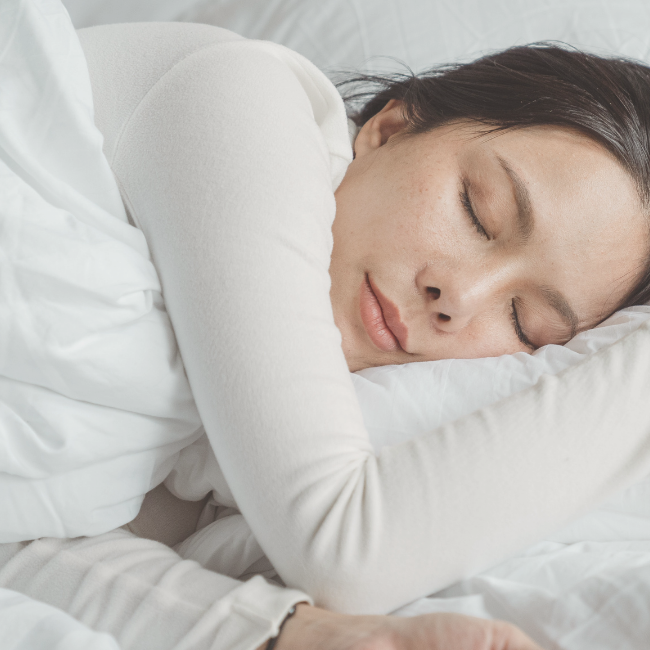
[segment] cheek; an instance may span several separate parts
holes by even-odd
[[[452,184],[448,183],[446,188],[440,183],[422,180],[402,193],[392,213],[383,212],[377,223],[377,244],[400,249],[424,262],[443,255],[456,257],[462,249],[468,247],[467,233],[463,228],[464,224],[459,217],[459,208],[457,204],[457,191],[449,188]]]
[[[498,319],[489,319],[482,323],[478,322],[468,328],[463,341],[459,339],[458,344],[463,358],[471,358],[494,357],[522,352],[530,353],[531,349],[520,342],[514,332],[508,315]]]

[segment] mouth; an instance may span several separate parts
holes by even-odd
[[[401,321],[398,308],[375,287],[367,273],[361,287],[360,304],[360,313],[363,324],[373,344],[382,351],[387,352],[398,350],[404,351],[408,335],[408,329]]]

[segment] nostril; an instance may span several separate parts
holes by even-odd
[[[433,287],[427,287],[426,290],[429,295],[434,299],[439,299],[441,294],[441,292],[439,288]]]
[[[438,314],[438,319],[443,322],[449,322],[451,319],[451,317],[445,314],[441,313]]]

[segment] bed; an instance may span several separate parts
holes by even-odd
[[[612,52],[649,61],[650,57],[650,32],[639,27],[650,24],[650,7],[643,0],[546,2],[465,0],[458,2],[335,0],[325,3],[314,0],[169,0],[165,1],[67,0],[69,12],[77,28],[102,23],[141,20],[181,20],[216,24],[250,37],[276,41],[297,50],[335,78],[353,68],[379,71],[399,69],[405,65],[417,71],[439,62],[469,59],[484,52],[514,44],[551,39],[560,40],[600,53]],[[642,481],[556,534],[494,568],[401,608],[396,614],[409,615],[437,611],[452,611],[484,617],[502,618],[514,622],[545,647],[566,650],[594,650],[612,648],[643,650],[650,639],[650,481]],[[493,369],[493,361],[483,363],[481,373],[458,364],[442,364],[427,381],[447,388],[449,397],[443,410],[424,398],[399,401],[400,392],[413,396],[422,384],[422,376],[403,377],[377,369],[362,372],[354,379],[361,400],[365,403],[364,418],[378,445],[389,444],[450,420],[535,382],[541,374],[562,367],[563,359],[552,353],[537,357],[537,367]],[[165,432],[165,456],[158,469],[162,475],[169,469],[164,461],[192,442],[200,449],[200,423],[183,386],[179,388],[173,360],[156,374],[170,377],[168,394],[176,396],[175,410],[185,417],[173,432],[165,423],[169,414],[160,403],[148,407],[154,418],[142,424],[150,440]],[[496,372],[521,380],[483,393],[476,403],[453,399],[470,374],[482,386]],[[614,321],[599,332],[603,347],[647,319],[650,309],[636,308],[623,323]],[[23,611],[35,616],[43,614],[10,594],[0,594],[6,606],[0,613]],[[92,199],[123,220],[116,197],[96,194]],[[14,648],[48,648],[47,636],[38,639],[18,639]],[[594,340],[582,338],[566,354],[589,354]],[[98,636],[83,647],[112,648],[112,640]],[[143,288],[156,292],[155,280],[140,269]],[[124,508],[137,509],[137,503],[125,497],[115,518],[124,517]],[[139,243],[124,242],[126,254],[136,255]],[[164,339],[167,325],[159,314],[158,335]],[[72,629],[75,623],[67,618],[56,630]],[[518,359],[499,362],[518,365]],[[63,533],[76,534],[73,527]]]

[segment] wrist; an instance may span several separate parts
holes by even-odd
[[[312,608],[307,602],[301,602],[293,606],[289,611],[280,625],[277,635],[266,640],[255,650],[268,650],[270,646],[274,650],[282,650],[286,644],[280,645],[280,638],[286,626],[292,618],[299,616],[301,621],[310,617],[301,611],[299,615],[299,610],[303,610],[305,608]]]
[[[334,612],[309,605],[305,603],[301,603],[296,606],[296,612],[286,623],[273,650],[353,650],[359,647],[372,647],[365,644],[368,640],[377,636],[382,630],[382,620],[386,617],[366,616],[353,616]],[[260,650],[267,650],[264,645]]]

